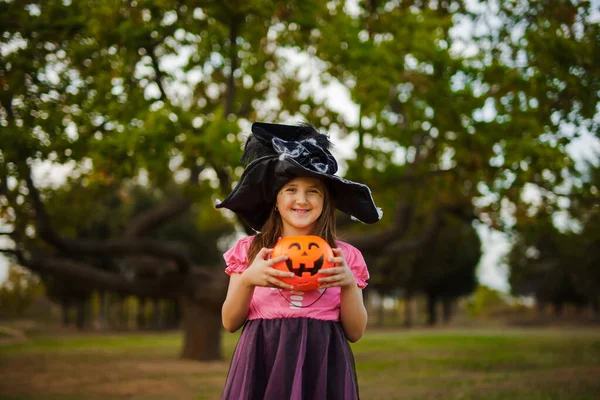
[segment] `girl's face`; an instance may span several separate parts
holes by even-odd
[[[304,177],[297,177],[286,183],[279,192],[277,196],[276,205],[282,218],[283,228],[283,236],[300,235],[304,235],[309,234],[315,222],[322,213],[325,194],[325,189],[322,181],[316,178]]]

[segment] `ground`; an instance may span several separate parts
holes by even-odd
[[[362,399],[459,399],[600,400],[600,329],[596,328],[514,329],[370,330],[362,340],[352,346],[355,356]],[[181,360],[177,357],[181,344],[181,332],[160,333],[80,334],[60,332],[35,335],[24,342],[21,338],[10,338],[0,341],[0,400],[65,400],[134,399],[138,400],[171,399],[218,399],[222,389],[237,335],[225,334],[225,361],[205,363]]]

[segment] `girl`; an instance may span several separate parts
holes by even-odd
[[[218,207],[226,207],[239,214],[258,232],[255,236],[244,238],[224,254],[230,281],[222,312],[223,325],[230,333],[244,327],[233,357],[222,399],[358,399],[358,389],[353,356],[347,341],[355,342],[363,336],[368,316],[363,303],[362,291],[369,276],[365,262],[360,252],[349,244],[336,240],[335,221],[335,207],[366,223],[373,223],[380,219],[380,211],[376,208],[367,186],[336,177],[337,163],[329,151],[330,144],[327,137],[308,125],[294,126],[254,123],[241,160],[251,161],[234,190]],[[296,291],[278,278],[295,275],[272,268],[275,263],[285,260],[285,256],[270,259],[272,249],[281,237],[310,234],[323,237],[333,249],[335,267],[320,270],[320,289],[307,292]]]

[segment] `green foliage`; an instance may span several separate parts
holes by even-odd
[[[39,278],[23,268],[16,265],[11,265],[8,270],[8,275],[5,281],[0,286],[0,313],[10,316],[22,316],[29,306],[33,303],[35,299],[40,297],[44,294],[44,290]]]
[[[0,181],[7,201],[0,202],[0,223],[16,228],[25,248],[38,244],[24,180],[30,168],[44,163],[62,167],[71,178],[60,189],[48,184],[42,194],[62,234],[86,237],[105,237],[122,231],[137,209],[127,198],[137,184],[157,191],[152,205],[176,193],[196,203],[192,218],[198,231],[183,223],[156,234],[205,245],[196,247],[197,258],[230,229],[212,203],[229,191],[242,170],[238,168],[244,131],[254,120],[306,119],[320,127],[357,137],[356,158],[349,161],[346,177],[368,183],[386,216],[378,225],[385,229],[396,222],[390,217],[402,201],[414,210],[406,239],[417,237],[425,230],[430,216],[443,209],[473,210],[477,218],[495,228],[507,230],[503,216],[510,212],[518,225],[529,223],[531,205],[522,195],[527,188],[538,188],[544,213],[562,209],[559,195],[567,179],[580,175],[566,149],[571,140],[586,131],[598,136],[597,106],[600,90],[600,26],[591,20],[592,3],[536,0],[499,2],[497,10],[483,1],[478,8],[459,0],[441,2],[247,1],[169,2],[164,0],[71,2],[18,0],[0,3],[0,124],[2,131]],[[311,86],[308,74],[325,84],[340,82],[348,89],[351,100],[359,107],[358,124],[350,123]],[[413,253],[396,262],[397,282],[410,282]],[[457,265],[468,265],[460,257],[476,258],[471,247],[458,244]],[[478,28],[467,33],[467,43],[456,35],[463,20]],[[305,55],[309,61],[295,68],[285,54]],[[462,278],[467,286],[475,284],[468,273]],[[431,283],[443,275],[431,269]],[[593,225],[586,225],[590,236],[597,238]],[[584,289],[587,296],[598,288],[593,285]],[[374,261],[374,273],[386,267]],[[590,266],[597,258],[588,250]],[[374,229],[356,225],[353,230]],[[496,23],[485,24],[492,15]],[[588,282],[575,279],[575,286]]]
[[[380,254],[367,254],[367,260],[371,269],[377,271],[369,282],[382,292],[390,292],[397,288],[403,288],[412,294],[424,292],[438,298],[454,299],[472,293],[477,285],[476,269],[481,256],[481,242],[474,227],[457,218],[451,217],[446,217],[445,222],[435,236],[422,248],[401,257],[386,257]]]
[[[350,163],[349,176],[373,183],[376,199],[388,210],[394,210],[396,192],[417,203],[426,214],[443,205],[466,204],[479,197],[477,213],[485,222],[503,230],[500,204],[514,204],[519,219],[527,205],[520,196],[527,184],[540,186],[544,203],[556,206],[552,190],[562,184],[566,171],[576,174],[565,146],[575,136],[586,130],[597,134],[600,128],[592,119],[596,112],[600,78],[598,54],[599,28],[590,19],[591,6],[589,2],[547,2],[534,0],[524,3],[502,2],[497,16],[484,4],[474,13],[461,1],[421,5],[411,2],[361,2],[358,12],[349,13],[343,1],[330,8],[315,40],[317,55],[328,63],[328,75],[343,82],[350,90],[352,98],[360,107],[362,121],[350,130],[361,134],[356,162]],[[498,31],[479,29],[479,33],[471,32],[474,52],[460,51],[465,46],[453,33],[458,21],[471,21],[479,25],[492,16],[498,19]],[[576,133],[572,136],[561,128],[567,123],[572,123]]]
[[[539,217],[528,224],[519,224],[515,242],[507,258],[510,271],[509,279],[512,292],[516,294],[534,295],[540,304],[551,303],[560,308],[563,304],[568,303],[578,305],[597,304],[600,287],[600,281],[597,271],[597,253],[598,237],[593,236],[597,228],[597,215],[592,215],[581,232],[561,232],[548,217]]]
[[[436,237],[434,242],[418,253],[414,268],[414,279],[425,292],[436,297],[449,298],[456,298],[472,293],[477,285],[476,268],[481,257],[481,242],[475,228],[471,225],[459,220],[448,218],[446,223]]]
[[[467,306],[466,308],[470,315],[477,316],[490,316],[496,313],[504,311],[511,308],[506,299],[506,295],[498,291],[483,285],[479,285],[474,293],[467,302]]]

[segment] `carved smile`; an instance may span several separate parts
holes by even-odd
[[[315,261],[313,268],[306,268],[306,264],[302,263],[299,263],[299,268],[294,268],[292,260],[289,259],[285,261],[287,267],[289,271],[294,273],[296,276],[301,277],[304,272],[310,272],[311,276],[315,275],[319,271],[323,265],[324,261],[324,257],[322,254],[321,257]]]

